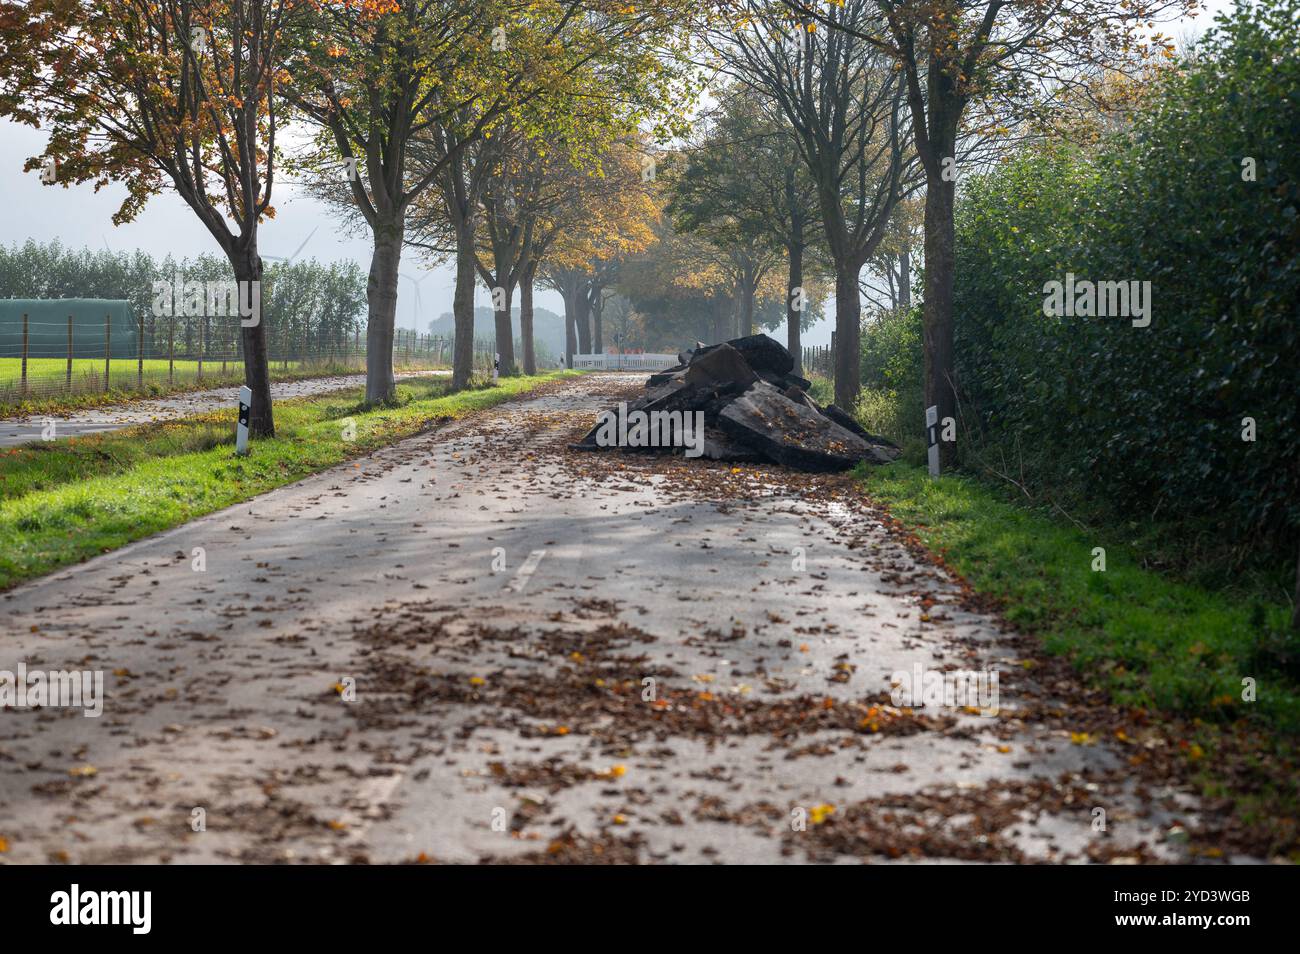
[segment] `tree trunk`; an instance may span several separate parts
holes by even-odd
[[[748,337],[754,333],[754,326],[753,322],[756,292],[756,282],[752,274],[747,272],[743,280],[741,292],[740,337]]]
[[[802,292],[803,247],[799,236],[789,249],[789,267],[787,283],[787,347],[794,360],[793,373],[802,376],[802,356],[801,333],[802,310],[806,305]]]
[[[860,266],[856,263],[836,262],[836,310],[834,360],[834,395],[836,405],[851,415],[855,409],[860,389],[860,323],[861,307],[859,281]]]
[[[476,272],[473,223],[469,222],[457,230],[456,279],[453,301],[454,327],[452,387],[457,390],[468,387],[473,373],[474,338],[474,292]]]
[[[398,289],[400,257],[403,239],[403,223],[401,218],[376,226],[374,233],[374,246],[367,288],[368,311],[366,400],[369,405],[389,401],[395,397],[395,379],[393,369],[393,349]]]
[[[900,308],[904,310],[910,309],[911,303],[910,253],[904,250],[899,256],[899,274],[900,280],[898,294]]]
[[[724,340],[740,337],[743,311],[744,282],[743,278],[737,278],[733,285],[732,306],[728,330]]]
[[[503,289],[503,310],[494,310],[495,340],[496,351],[500,358],[500,370],[503,375],[510,375],[516,372],[513,344],[513,333],[511,315],[513,289],[504,284],[497,285]],[[498,297],[494,294],[494,300]]]
[[[564,303],[565,321],[565,367],[573,369],[573,357],[577,349],[576,326],[576,307],[574,301],[575,296],[571,287],[569,290],[561,292]]]
[[[924,214],[925,236],[924,300],[923,307],[923,338],[925,361],[925,407],[937,406],[940,425],[947,418],[956,418],[956,403],[953,342],[953,296],[955,263],[954,182],[940,177],[928,182]],[[955,462],[955,442],[939,441],[940,468],[947,469]]]
[[[593,354],[604,354],[603,337],[603,313],[604,297],[602,291],[591,304],[591,314],[593,338]]]
[[[575,321],[577,329],[577,341],[580,354],[591,354],[590,303],[585,287],[581,284],[575,296]]]
[[[534,339],[534,324],[533,288],[535,273],[535,265],[530,263],[523,271],[520,284],[520,305],[521,309],[520,324],[523,368],[525,375],[533,375],[537,373]]]
[[[728,326],[730,321],[729,308],[731,301],[720,296],[714,299],[713,344],[724,341],[731,337]]]
[[[251,301],[252,289],[257,289],[258,310],[246,320],[257,321],[246,325],[241,315],[241,338],[246,384],[252,392],[252,404],[250,409],[249,432],[251,437],[264,438],[274,437],[273,407],[271,395],[265,317],[261,307],[261,285],[263,274],[262,262],[254,247],[243,254],[232,258],[231,262],[236,280],[240,283],[238,295],[242,301]]]

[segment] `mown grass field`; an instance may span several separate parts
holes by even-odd
[[[487,408],[572,371],[501,379],[499,384],[449,394],[446,379],[414,378],[398,384],[398,401],[392,406],[365,409],[362,388],[275,404],[276,437],[254,442],[248,458],[234,456],[235,419],[233,410],[47,444],[32,444],[0,452],[0,590],[239,502],[418,433],[442,421]],[[356,431],[354,440],[343,439],[349,418]]]
[[[197,390],[243,384],[243,364],[239,361],[204,360],[200,379],[197,360],[176,360],[172,372],[166,359],[144,360],[141,384],[136,360],[114,360],[111,364],[108,391],[104,387],[104,359],[74,359],[70,392],[67,385],[66,360],[51,358],[29,359],[27,392],[21,387],[21,358],[0,358],[0,416],[23,414],[54,413],[121,402],[142,397],[157,397]],[[352,362],[316,361],[273,361],[269,366],[272,381],[287,381],[335,375],[364,373],[364,363]],[[439,365],[405,364],[398,363],[398,369],[430,369]]]
[[[28,385],[33,389],[65,385],[67,381],[67,362],[65,358],[28,358]],[[105,363],[103,358],[73,358],[71,378],[74,387],[92,382],[102,389]],[[136,359],[114,359],[109,363],[110,383],[116,386],[134,385],[139,370]],[[22,358],[0,357],[0,391],[16,390],[21,387]],[[164,358],[143,360],[143,371],[147,383],[161,379],[165,382],[169,371],[169,361]],[[198,375],[199,361],[178,359],[173,362],[176,378],[189,378]],[[223,361],[205,360],[202,365],[204,374],[216,377],[223,373]],[[224,363],[225,373],[243,377],[243,362],[230,360]],[[284,367],[283,362],[276,362],[274,368],[281,371]],[[290,367],[299,368],[301,363],[289,362]]]

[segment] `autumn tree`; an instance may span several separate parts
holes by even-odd
[[[359,211],[372,235],[373,249],[368,286],[367,401],[391,400],[395,392],[393,356],[400,264],[409,208],[423,193],[450,177],[463,149],[475,142],[511,106],[509,65],[493,48],[493,25],[526,5],[512,0],[339,0],[312,4],[311,15],[299,20],[298,53],[289,66],[294,81],[286,90],[296,107],[322,130],[314,152],[303,160],[318,176],[347,183],[346,198]],[[412,143],[442,127],[465,122],[453,144],[433,161],[413,163],[408,153]]]
[[[546,204],[545,190],[548,183],[546,154],[517,129],[505,127],[483,144],[484,162],[489,174],[482,195],[482,211],[475,257],[477,271],[489,290],[493,305],[497,347],[503,369],[507,374],[517,371],[511,313],[514,294],[538,234],[540,213]],[[532,353],[532,317],[530,313],[525,326],[521,321],[521,344],[524,351],[524,366],[535,373],[535,359]]]
[[[794,17],[781,5],[763,0],[748,0],[741,4],[734,24],[709,36],[719,62],[732,79],[774,104],[789,126],[815,188],[823,231],[836,276],[835,400],[840,407],[853,408],[860,389],[859,362],[861,306],[859,280],[861,270],[883,238],[895,205],[914,186],[915,176],[905,85],[890,56],[861,36],[879,16],[872,0],[845,0],[826,9],[824,17],[851,29],[819,29],[817,23]]]
[[[630,302],[645,346],[672,351],[695,347],[697,342],[713,343],[737,336],[740,272],[745,259],[733,248],[713,243],[700,232],[676,232],[668,216],[654,225],[655,241],[623,262],[611,291]],[[772,332],[786,319],[785,277],[778,267],[768,268],[754,290],[753,327]],[[805,330],[821,317],[819,303],[829,295],[831,284],[816,274],[804,278],[809,303],[799,314]]]
[[[648,195],[650,184],[641,174],[638,159],[629,144],[637,139],[636,127],[605,97],[567,101],[562,107],[542,102],[547,114],[527,132],[511,119],[482,144],[480,159],[490,171],[483,193],[476,268],[492,294],[498,342],[504,368],[514,368],[510,314],[517,287],[521,293],[521,340],[525,372],[535,373],[532,320],[532,293],[538,267],[560,240],[570,254],[579,246],[593,258],[578,265],[585,278],[585,307],[591,317],[595,351],[601,350],[600,320],[604,292],[617,268],[618,255],[642,246],[635,234],[639,217],[658,214]],[[605,243],[593,239],[593,228],[606,228]],[[558,129],[562,135],[551,138],[549,129]],[[572,123],[575,108],[581,122]]]
[[[897,205],[884,238],[866,264],[865,271],[870,280],[863,283],[862,291],[868,302],[884,310],[907,309],[911,307],[914,256],[920,249],[924,200],[913,197],[902,201]]]
[[[258,250],[259,223],[275,214],[271,200],[276,168],[276,134],[283,121],[278,92],[286,59],[286,25],[299,9],[295,0],[34,0],[27,2],[0,1],[0,38],[6,53],[0,61],[0,114],[51,132],[44,154],[28,161],[28,169],[49,162],[59,183],[124,183],[128,195],[113,218],[117,225],[134,219],[153,195],[170,186],[189,206],[220,247],[249,306],[259,296],[264,269]],[[274,435],[265,325],[260,313],[242,317],[241,334],[246,382],[253,392],[250,433],[262,437]]]
[[[666,218],[655,226],[656,241],[645,250],[625,263],[619,276],[618,290],[643,318],[643,341],[652,350],[678,351],[694,347],[697,342],[713,343],[728,338],[735,311],[734,284],[723,268],[723,253],[698,234],[675,232]]]
[[[566,364],[571,365],[574,351],[592,354],[593,338],[601,337],[600,318],[606,292],[613,283],[624,260],[648,247],[655,240],[654,227],[661,215],[655,185],[653,160],[638,143],[615,143],[597,165],[572,182],[568,202],[560,206],[546,240],[539,245],[533,257],[540,283],[559,292],[564,302],[566,322]]]
[[[820,237],[820,221],[816,213],[816,190],[787,123],[768,104],[741,83],[720,92],[718,106],[701,118],[699,135],[688,145],[680,171],[671,177],[671,198],[668,209],[679,229],[705,232],[713,243],[731,247],[736,261],[740,294],[739,333],[752,334],[756,289],[774,260],[770,253],[783,253],[787,269],[786,293],[787,345],[798,366],[802,356],[801,333],[808,291],[803,287],[805,255],[810,245]]]
[[[600,0],[581,3],[536,0],[504,17],[491,31],[489,43],[493,79],[485,93],[460,103],[455,111],[443,115],[419,138],[419,169],[436,168],[440,196],[423,204],[420,243],[432,254],[456,257],[457,281],[454,309],[458,339],[452,381],[469,379],[469,344],[473,323],[473,276],[477,270],[489,181],[496,171],[514,160],[488,141],[511,130],[533,144],[553,139],[570,144],[610,128],[603,115],[617,115],[621,124],[662,123],[664,108],[683,94],[679,49],[681,31],[676,23],[682,0],[659,0],[639,6]],[[498,347],[505,359],[513,358],[508,311],[498,313]],[[522,259],[505,273],[519,282],[536,270]],[[430,217],[443,216],[440,241],[426,240],[440,228]]]

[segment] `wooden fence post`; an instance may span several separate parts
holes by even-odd
[[[65,390],[70,393],[72,386],[73,356],[73,317],[70,313],[67,320],[67,348],[66,363]]]
[[[175,316],[172,315],[169,322],[168,335],[169,386],[174,384],[174,353],[175,331]]]
[[[105,324],[105,391],[110,390],[111,354],[111,315],[106,313]]]
[[[200,318],[199,323],[197,371],[197,375],[196,380],[201,383],[203,375],[203,363],[206,338],[207,316],[205,315]]]
[[[145,321],[142,314],[139,319],[139,325],[137,355],[137,385],[138,389],[142,389],[143,385],[143,373]]]
[[[22,340],[21,375],[21,391],[25,395],[28,388],[28,362],[29,340],[29,322],[28,313],[23,313]]]

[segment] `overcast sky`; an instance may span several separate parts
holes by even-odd
[[[159,258],[169,253],[179,257],[218,252],[216,244],[186,205],[170,191],[153,198],[134,222],[116,228],[111,221],[125,194],[125,189],[114,184],[96,193],[90,185],[67,188],[42,186],[38,172],[22,173],[24,161],[42,152],[46,136],[41,131],[0,120],[0,243],[59,240],[70,247],[106,247],[118,252],[140,249]],[[259,245],[263,255],[289,256],[311,235],[300,256],[327,261],[351,259],[368,271],[371,251],[366,237],[344,235],[323,205],[298,189],[293,182],[280,178],[275,187],[276,218],[262,224]],[[448,266],[430,266],[408,249],[403,255],[402,273],[411,279],[399,281],[398,326],[423,330],[429,321],[451,309],[455,272]],[[829,345],[834,311],[832,302],[823,321],[803,337],[807,345]],[[536,304],[562,314],[563,304],[557,293],[538,289]],[[1211,18],[1204,15],[1176,30],[1202,31]],[[412,279],[420,282],[420,315],[415,314]],[[1231,0],[1208,0],[1211,13],[1231,6]],[[491,304],[487,291],[478,283],[476,293],[478,304]],[[772,333],[784,341],[784,326]]]

